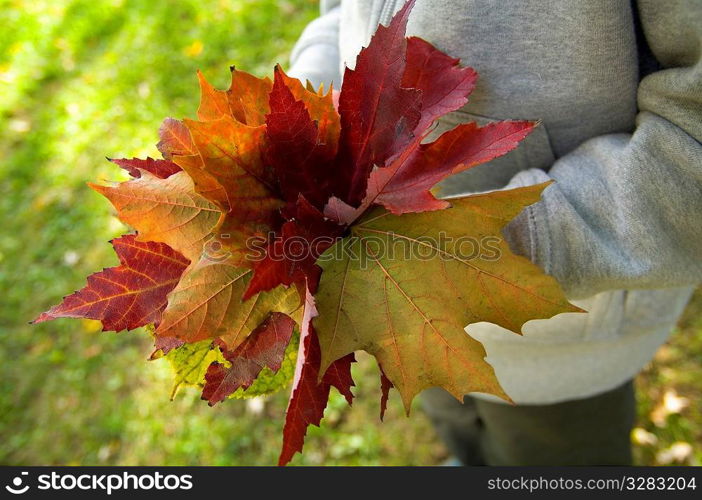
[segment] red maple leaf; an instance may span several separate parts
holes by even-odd
[[[304,317],[302,321],[300,343],[292,390],[288,405],[283,433],[283,444],[278,465],[285,465],[290,461],[296,452],[302,452],[307,426],[312,425],[319,426],[329,397],[330,388],[334,386],[346,399],[350,406],[353,398],[351,390],[354,384],[351,374],[351,365],[355,360],[353,353],[334,362],[320,380],[319,373],[321,357],[319,344],[311,320],[317,313],[312,294],[306,289]]]
[[[361,208],[365,209],[375,203],[382,205],[393,213],[421,212],[446,208],[451,205],[447,201],[436,199],[430,191],[432,187],[448,176],[465,170],[498,157],[513,149],[534,127],[535,123],[527,121],[503,121],[489,124],[480,128],[473,122],[460,125],[445,133],[432,143],[423,144],[417,139],[386,167],[375,169],[370,175],[367,192]]]
[[[334,221],[327,218],[301,195],[295,205],[284,212],[290,220],[283,224],[281,231],[270,243],[263,259],[253,264],[254,274],[243,298],[245,300],[260,292],[272,289],[279,285],[304,284],[306,281],[313,294],[316,290],[320,270],[316,263],[317,258],[334,243],[336,238],[343,232],[343,228]]]
[[[105,269],[88,277],[88,283],[86,287],[64,298],[63,302],[36,318],[34,324],[62,317],[95,319],[102,322],[104,331],[112,331],[131,330],[149,324],[158,324],[167,302],[167,295],[175,286],[189,263],[187,259],[164,243],[138,241],[137,236],[130,234],[111,241],[120,262],[120,266]]]
[[[321,209],[328,198],[329,164],[336,152],[336,143],[326,143],[316,122],[312,120],[304,101],[297,99],[286,82],[286,78],[281,68],[276,65],[274,83],[270,96],[270,113],[266,115],[266,119],[268,142],[267,159],[276,171],[283,199],[294,204],[300,195],[304,197],[315,206]]]
[[[474,88],[477,78],[477,74],[472,68],[459,66],[459,60],[451,57],[437,49],[427,41],[417,37],[407,38],[406,65],[401,84],[404,88],[415,88],[421,90],[421,115],[414,131],[414,137],[421,136],[424,132],[435,120],[448,113],[457,110],[467,103],[468,97]]]
[[[248,388],[265,366],[275,372],[280,369],[284,356],[286,347],[290,341],[294,329],[295,323],[290,317],[282,313],[274,312],[246,338],[244,342],[233,351],[223,350],[223,356],[232,364],[228,368],[216,361],[209,366],[205,376],[206,381],[202,393],[202,398],[208,401],[211,406],[225,398],[240,388]]]
[[[381,165],[410,142],[420,118],[421,90],[402,87],[402,80],[405,69],[406,46],[405,31],[409,14],[416,0],[410,0],[398,12],[387,27],[380,25],[368,46],[357,55],[355,70],[346,69],[339,99],[339,111],[341,118],[340,152],[334,180],[333,194],[351,205],[359,204],[364,196],[368,177],[374,165]]]
[[[387,402],[389,398],[389,390],[395,386],[392,383],[387,377],[382,369],[379,364],[380,371],[381,389],[380,416],[381,422],[384,418],[387,407]]]
[[[160,178],[164,179],[182,170],[181,167],[170,161],[161,159],[153,159],[149,157],[145,159],[136,158],[128,159],[108,159],[127,171],[131,177],[137,178],[141,178],[141,170],[147,171]]]

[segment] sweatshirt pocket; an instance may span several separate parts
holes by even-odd
[[[640,335],[650,332],[672,329],[690,297],[692,288],[688,287],[677,288],[646,290],[619,290],[604,292],[593,297],[593,302],[589,310],[583,336],[584,340],[591,341],[604,341],[613,340],[634,335]]]
[[[593,297],[592,304],[587,314],[583,333],[583,339],[589,341],[604,341],[618,338],[622,333],[622,328],[624,321],[628,291],[624,290],[613,290],[598,294]]]
[[[454,175],[444,181],[437,186],[437,192],[439,196],[447,196],[499,189],[503,187],[520,171],[532,168],[548,170],[554,162],[555,158],[546,126],[542,122],[513,150],[502,156],[490,161]],[[502,118],[489,117],[460,110],[445,116],[438,121],[436,128],[428,138],[434,140],[443,133],[463,123],[475,122],[480,126],[503,120]]]
[[[653,329],[664,329],[673,327],[682,313],[694,289],[695,288],[687,287],[647,290],[630,290],[627,294],[624,306],[624,312],[623,335],[634,334]]]

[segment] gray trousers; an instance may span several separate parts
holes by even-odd
[[[439,434],[453,454],[465,465],[631,465],[630,434],[636,413],[633,383],[629,381],[616,389],[588,398],[547,405],[510,405],[490,402],[467,396],[462,404],[442,389],[434,388],[422,392],[423,407]]]

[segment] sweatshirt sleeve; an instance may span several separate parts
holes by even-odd
[[[544,192],[542,201],[528,208],[505,229],[505,236],[514,250],[528,257],[557,279],[571,298],[583,298],[609,289],[661,288],[692,285],[702,282],[702,132],[702,7],[698,0],[638,0],[638,10],[646,40],[662,69],[646,76],[639,84],[637,98],[639,111],[634,133],[605,135],[593,138],[555,162],[547,173],[541,170],[528,170],[515,175],[509,188],[555,180]]]
[[[308,80],[316,87],[323,83],[326,89],[332,81],[338,88],[340,83],[339,29],[340,7],[340,0],[321,0],[321,16],[312,21],[305,29],[293,48],[291,56],[291,67],[288,73],[292,76],[298,78],[303,81]]]

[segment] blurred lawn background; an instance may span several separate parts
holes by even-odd
[[[83,286],[87,274],[117,263],[107,241],[126,230],[111,214],[110,204],[88,188],[85,181],[124,180],[123,174],[102,157],[156,156],[157,127],[165,116],[193,117],[198,101],[197,68],[221,89],[227,87],[230,64],[259,75],[270,74],[275,62],[286,64],[293,41],[317,12],[317,0],[154,0],[0,0],[0,263],[0,463],[23,465],[274,465],[279,451],[286,394],[248,401],[228,401],[210,409],[195,390],[185,389],[170,403],[171,375],[164,361],[145,362],[152,349],[145,333],[100,333],[98,322],[62,320],[33,327],[26,323],[68,293]],[[702,295],[697,295],[670,341],[639,378],[639,421],[633,435],[637,464],[702,463]],[[321,429],[311,428],[303,457],[297,456],[293,464],[349,464],[419,465],[440,463],[447,455],[420,410],[406,420],[397,397],[392,398],[385,424],[378,423],[378,383],[376,369],[363,357],[355,372],[357,400],[351,410],[337,394],[332,399]]]

